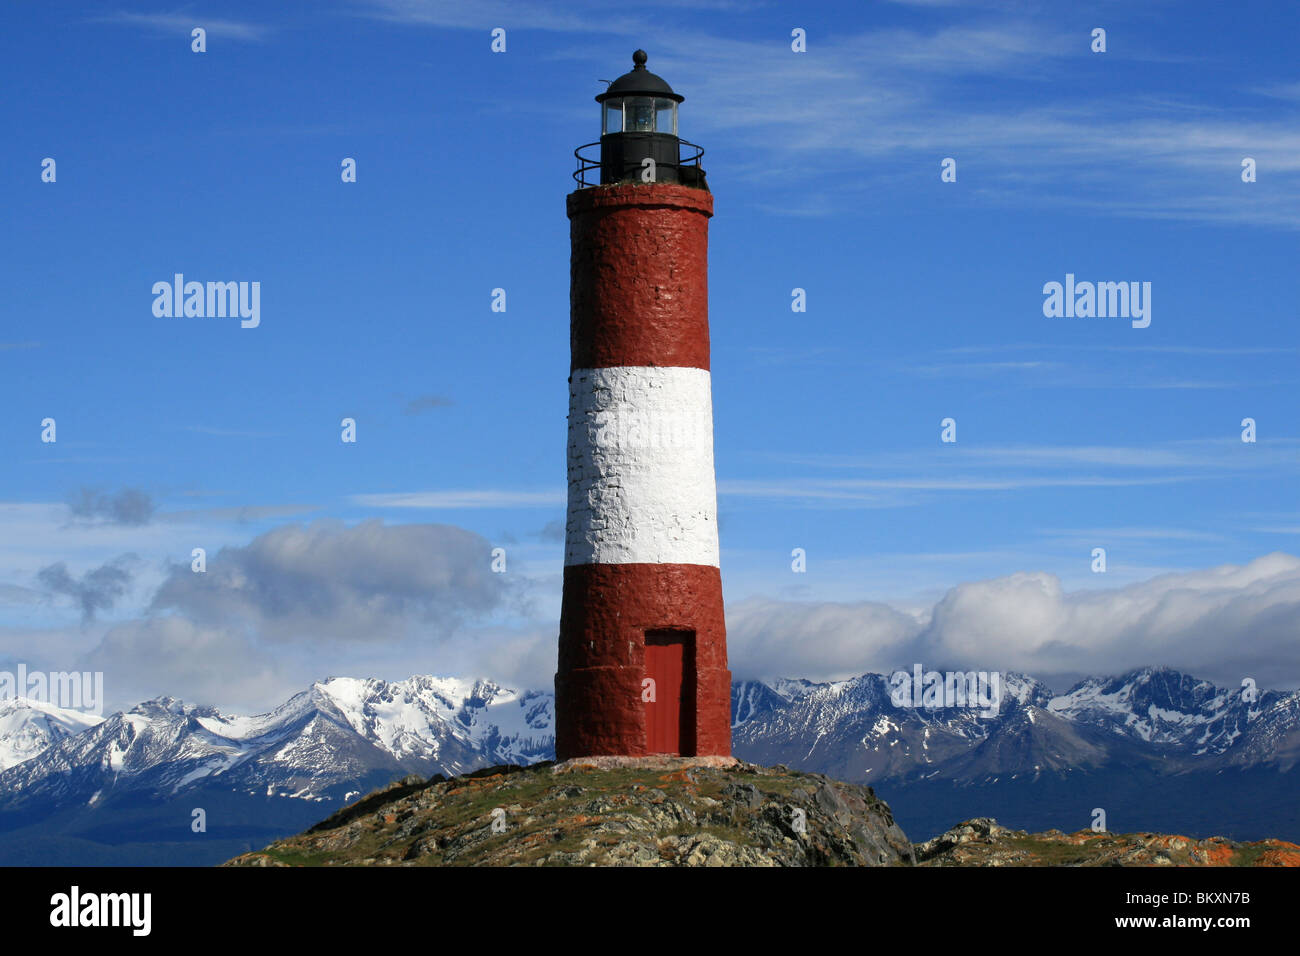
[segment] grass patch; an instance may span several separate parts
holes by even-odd
[[[1255,866],[1262,855],[1267,851],[1268,847],[1256,845],[1245,845],[1237,848],[1232,856],[1231,865],[1235,867],[1248,867]]]
[[[276,861],[289,866],[323,866],[327,857],[325,855],[284,848],[268,847],[260,852]]]
[[[1031,837],[1016,837],[1006,841],[1012,848],[1030,854],[1034,859],[1031,863],[1044,865],[1063,866],[1087,862],[1096,858],[1096,854],[1091,851],[1090,845],[1080,846],[1037,840]]]

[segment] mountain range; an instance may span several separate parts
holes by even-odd
[[[1145,830],[1247,839],[1300,838],[1300,692],[1228,690],[1169,669],[1147,668],[1119,676],[1085,679],[1060,696],[1026,675],[1004,675],[1000,708],[992,717],[966,707],[919,708],[894,706],[887,677],[873,674],[831,683],[790,680],[737,682],[732,688],[733,752],[750,763],[789,766],[875,787],[910,838],[918,841],[972,817],[992,817],[1019,829],[1072,831],[1092,825],[1101,809],[1112,832]],[[400,682],[335,677],[317,683],[267,714],[243,718],[163,696],[103,719],[22,699],[0,701],[0,864],[210,864],[299,831],[358,796],[408,774],[449,776],[486,766],[527,763],[553,758],[553,698],[549,691],[515,691],[490,681],[418,676]]]

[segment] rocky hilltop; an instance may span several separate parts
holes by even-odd
[[[227,866],[639,865],[643,866],[1300,866],[1300,846],[1276,840],[1242,843],[1217,837],[1203,840],[1174,835],[1050,831],[1034,834],[1008,829],[987,818],[970,820],[914,847],[895,822],[889,807],[868,787],[844,783],[819,774],[712,760],[594,758],[582,761],[492,767],[450,779],[412,775],[341,810],[303,833],[226,862]]]
[[[593,761],[493,767],[450,779],[409,777],[342,810],[302,834],[231,860],[226,865],[259,866],[302,865],[417,865],[868,866],[909,865],[914,862],[912,846],[887,807],[870,788],[836,781],[825,776],[735,762],[728,766],[670,758],[649,758],[630,765]]]

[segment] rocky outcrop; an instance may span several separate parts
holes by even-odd
[[[1300,866],[1300,845],[1276,840],[1242,843],[1219,837],[1198,840],[1182,836],[1146,833],[1116,834],[1086,830],[1067,834],[1055,829],[1035,834],[1005,828],[989,818],[977,818],[965,822],[915,847],[918,863],[928,866]]]
[[[411,865],[856,866],[911,865],[914,851],[887,807],[870,788],[836,781],[821,775],[739,763],[728,766],[653,757],[629,766],[604,767],[582,762],[489,768],[451,779],[409,777],[342,810],[305,833],[229,861],[226,865],[253,866],[310,865]]]

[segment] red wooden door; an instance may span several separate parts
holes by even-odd
[[[646,633],[645,660],[646,677],[653,680],[654,700],[646,700],[647,753],[682,755],[682,725],[684,713],[683,700],[685,687],[684,674],[686,660],[684,635],[680,632],[662,631]],[[648,690],[643,690],[643,698],[649,696]]]

